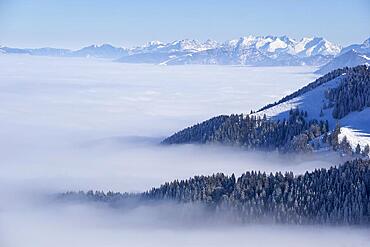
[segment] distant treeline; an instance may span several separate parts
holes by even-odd
[[[162,144],[171,144],[192,143],[199,144],[212,143],[241,146],[251,149],[266,150],[270,151],[276,149],[283,152],[291,152],[289,151],[301,152],[310,151],[312,147],[309,142],[329,131],[329,125],[327,121],[307,120],[307,113],[296,109],[291,109],[288,119],[274,121],[252,115],[236,115],[216,117],[202,123],[176,133],[163,141]]]
[[[232,221],[244,223],[265,222],[296,224],[337,224],[370,225],[370,161],[358,159],[346,163],[338,167],[333,167],[329,169],[318,169],[312,172],[307,172],[302,175],[294,176],[292,172],[269,174],[258,172],[247,172],[237,179],[234,175],[228,176],[220,173],[209,176],[197,176],[188,180],[174,181],[140,194],[90,192],[71,192],[60,195],[63,200],[76,200],[104,202],[113,205],[133,205],[133,200],[137,206],[141,203],[169,201],[179,203],[199,203],[205,206],[209,211],[219,215],[226,215]]]

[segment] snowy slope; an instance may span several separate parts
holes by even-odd
[[[359,112],[352,112],[343,118],[338,120],[333,118],[332,114],[333,108],[324,109],[324,105],[329,103],[325,96],[325,91],[331,88],[336,88],[347,75],[344,74],[319,86],[301,95],[258,112],[254,113],[253,115],[262,117],[266,114],[267,118],[275,120],[283,119],[287,119],[289,114],[290,109],[299,108],[300,110],[307,111],[308,115],[308,119],[328,120],[331,130],[335,128],[337,120],[341,127],[341,132],[340,139],[347,135],[348,140],[354,149],[358,143],[363,148],[366,144],[370,144],[370,106]],[[323,109],[323,115],[321,115],[321,109]]]
[[[314,73],[323,74],[324,74],[336,69],[346,67],[353,67],[364,64],[369,65],[370,65],[370,52],[365,54],[362,54],[354,50],[351,50],[335,58],[331,61],[323,66],[318,70]]]
[[[325,98],[325,91],[331,88],[335,88],[340,84],[341,76],[313,89],[302,95],[276,105],[259,112],[253,114],[257,116],[263,117],[264,113],[268,118],[279,119],[288,119],[290,109],[298,108],[302,110],[307,111],[309,118],[316,119],[323,119],[328,120],[330,125],[335,124],[335,120],[332,118],[331,113],[332,109],[328,109],[324,110],[324,117],[320,117],[320,112],[324,104],[329,102]]]
[[[319,37],[314,37],[310,38],[304,38],[295,45],[294,48],[295,53],[300,55],[304,57],[318,55],[331,55],[335,56],[336,55],[341,51],[341,47],[326,40],[326,39]]]
[[[341,55],[349,51],[353,50],[359,53],[363,54],[370,53],[370,38],[369,38],[366,40],[361,44],[354,44],[346,47],[342,49],[339,55]]]
[[[339,137],[341,140],[345,135],[354,149],[358,143],[363,149],[365,145],[368,144],[370,145],[370,109],[369,107],[360,112],[353,112],[348,115],[340,120],[341,128],[341,133]]]

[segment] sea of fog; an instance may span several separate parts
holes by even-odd
[[[0,55],[0,239],[0,246],[184,246],[226,246],[231,245],[264,246],[366,246],[370,240],[367,229],[316,227],[264,226],[203,225],[198,227],[184,222],[176,217],[177,208],[140,208],[127,212],[89,205],[56,204],[47,200],[48,195],[69,190],[92,190],[140,192],[167,181],[220,172],[239,175],[251,169],[269,172],[282,171],[292,171],[300,173],[322,167],[328,167],[341,161],[336,155],[328,154],[305,156],[281,156],[275,153],[253,153],[235,148],[190,145],[163,147],[158,144],[162,138],[178,130],[216,115],[249,112],[274,101],[314,80],[313,67],[280,67],[266,68],[227,66],[165,66],[124,64],[95,59],[63,58]]]

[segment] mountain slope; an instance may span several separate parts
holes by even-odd
[[[123,48],[117,47],[115,47],[109,44],[104,44],[99,46],[95,45],[88,46],[76,51],[73,51],[70,55],[70,56],[81,57],[88,57],[105,58],[116,59],[120,57],[125,56],[128,54],[128,50]]]
[[[185,39],[183,40],[175,41],[168,43],[164,43],[157,41],[150,42],[143,46],[141,46],[131,49],[130,50],[128,55],[124,56],[117,60],[118,62],[131,63],[141,63],[164,64],[169,64],[168,61],[174,60],[185,56],[199,52],[217,47],[218,43],[212,40],[208,40],[204,43],[194,40]]]
[[[370,38],[369,38],[366,40],[361,44],[356,44],[350,45],[346,47],[344,47],[341,51],[339,55],[341,55],[347,52],[352,50],[356,52],[364,54],[366,53],[370,53]]]
[[[358,52],[354,50],[351,50],[335,58],[331,61],[323,66],[318,70],[314,73],[323,74],[324,74],[335,69],[346,67],[352,67],[364,64],[369,65],[370,65],[370,53],[363,54]]]
[[[351,45],[342,49],[339,55],[316,71],[316,73],[320,74],[324,74],[329,72],[335,69],[346,67],[352,67],[364,64],[369,65],[370,65],[370,38],[366,40],[361,44],[357,44]]]
[[[333,129],[338,121],[342,130],[350,136],[349,141],[353,148],[359,143],[362,148],[366,145],[370,145],[370,76],[369,67],[365,66],[359,66],[352,69],[340,69],[335,71],[328,76],[327,80],[323,80],[322,84],[317,84],[306,92],[297,94],[289,99],[263,109],[253,115],[261,117],[265,115],[269,118],[275,120],[287,118],[289,113],[290,109],[298,108],[308,113],[308,119],[324,120],[329,122],[329,126]],[[343,95],[350,92],[346,99],[330,98],[330,92],[335,92],[342,88]],[[360,94],[364,96],[360,99],[355,97]],[[352,92],[350,90],[357,87],[356,91]],[[349,108],[353,105],[357,105],[352,109]],[[338,114],[338,111],[343,111],[343,113]],[[341,110],[345,107],[346,111]]]
[[[311,150],[308,144],[321,145],[323,140],[328,144],[335,146],[345,137],[353,149],[359,144],[362,151],[370,142],[370,74],[368,66],[359,66],[354,68],[338,69],[320,78],[294,93],[275,103],[271,104],[252,114],[224,116],[222,124],[214,125],[211,121],[207,121],[176,133],[163,141],[164,144],[188,143],[217,143],[244,146],[254,149],[264,149],[271,150],[278,149],[282,151]],[[342,134],[337,133],[339,140],[334,140],[335,136],[331,136],[334,142],[326,137],[333,133],[338,122],[341,127]]]

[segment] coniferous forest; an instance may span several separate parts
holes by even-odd
[[[271,151],[277,149],[283,152],[303,152],[311,150],[312,148],[309,142],[318,137],[328,132],[329,126],[328,121],[306,120],[307,113],[296,109],[292,109],[289,114],[289,118],[281,121],[274,121],[263,118],[248,115],[244,116],[243,114],[217,117],[179,132],[168,138],[163,141],[164,144],[197,143],[197,144],[214,143],[241,146],[251,149],[255,149]]]
[[[253,114],[222,115],[185,129],[163,140],[161,144],[179,144],[183,143],[202,144],[218,144],[244,147],[249,150],[278,151],[282,153],[291,152],[295,153],[310,152],[324,145],[349,156],[354,155],[365,159],[355,159],[339,166],[328,169],[319,169],[296,176],[292,172],[269,174],[257,171],[246,172],[238,178],[220,173],[209,176],[196,176],[187,180],[169,182],[142,193],[86,192],[70,192],[59,195],[58,199],[97,202],[120,208],[168,202],[183,204],[202,205],[211,215],[225,217],[229,220],[240,223],[262,223],[266,222],[294,224],[329,224],[370,225],[370,174],[369,145],[362,149],[359,145],[353,150],[345,135],[340,141],[341,128],[337,121],[336,126],[329,126],[329,121],[323,117],[319,120],[310,117],[306,111],[295,108],[289,111],[286,119],[275,119]],[[353,68],[337,69],[276,103],[264,107],[260,111],[303,94],[333,79],[341,76],[338,86],[325,91],[326,102],[322,109],[332,108],[333,119],[340,119],[355,111],[361,111],[370,105],[370,74],[366,65]]]
[[[284,153],[289,152],[309,152],[320,147],[329,145],[335,150],[339,150],[344,153],[349,154],[356,152],[368,156],[368,146],[358,152],[350,147],[346,138],[341,146],[339,145],[338,136],[340,133],[340,126],[330,126],[326,118],[315,119],[306,112],[299,109],[300,108],[290,109],[288,117],[284,119],[277,119],[262,117],[251,114],[242,115],[219,116],[180,131],[163,140],[162,144],[178,144],[189,143],[198,144],[213,143],[244,147],[251,150],[259,150],[270,151],[277,150]],[[261,108],[259,112],[302,95],[332,80],[341,76],[338,87],[330,88],[325,91],[325,97],[328,102],[322,105],[321,110],[325,109],[332,108],[332,117],[335,119],[340,119],[352,112],[361,111],[366,107],[370,107],[370,72],[368,66],[363,65],[350,68],[337,69],[318,79],[292,94],[285,97],[279,101]],[[329,130],[334,128],[334,132]]]
[[[269,174],[254,171],[244,173],[238,179],[234,175],[228,176],[220,173],[209,176],[197,176],[191,179],[171,182],[143,193],[135,194],[92,191],[86,192],[68,192],[57,196],[62,200],[74,200],[104,203],[117,207],[130,205],[132,207],[146,203],[164,202],[168,201],[178,203],[195,203],[203,205],[216,216],[225,213],[230,220],[241,223],[259,223],[266,222],[296,224],[329,224],[370,225],[370,161],[357,159],[329,169],[319,169],[296,176],[292,172]]]
[[[229,247],[370,247],[370,0],[336,1],[309,0],[295,1],[241,0],[219,1],[122,1],[116,0],[94,1],[89,0],[51,1],[0,0],[0,247]]]

